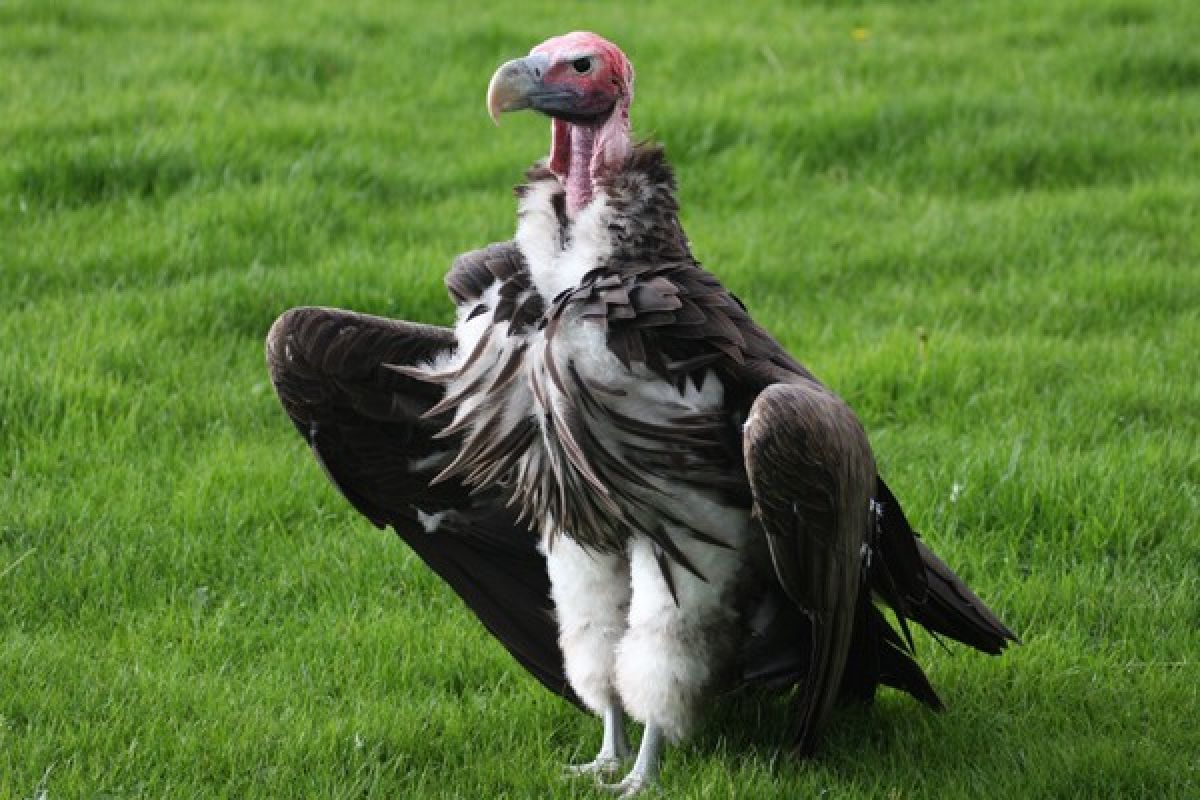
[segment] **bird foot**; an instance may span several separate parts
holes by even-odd
[[[592,775],[598,777],[608,777],[617,773],[621,768],[625,760],[621,757],[598,755],[593,761],[582,764],[574,765],[567,765],[564,769],[568,776]]]
[[[655,784],[659,772],[663,739],[663,731],[656,725],[648,723],[645,729],[636,760],[631,770],[620,782],[613,784],[600,784],[602,788],[617,793],[619,798],[633,798]]]
[[[567,776],[592,775],[597,779],[614,777],[631,755],[631,749],[622,724],[623,712],[618,701],[614,700],[603,710],[604,729],[602,744],[600,750],[591,762],[578,765],[568,765],[565,769]]]
[[[638,795],[655,784],[655,777],[635,767],[619,782],[610,784],[604,783],[599,783],[600,787],[617,794],[618,798],[631,798]]]

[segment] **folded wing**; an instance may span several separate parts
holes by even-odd
[[[794,383],[772,385],[761,392],[751,408],[743,439],[744,458],[754,498],[754,511],[763,526],[777,577],[786,594],[810,620],[809,664],[800,696],[794,744],[802,753],[810,750],[839,694],[854,631],[861,576],[861,559],[876,472],[866,436],[856,418],[839,398],[813,381],[799,380]]]
[[[867,437],[853,413],[843,401],[806,374],[770,367],[758,369],[766,383],[751,405],[743,438],[744,462],[753,493],[755,514],[762,523],[779,586],[799,615],[790,617],[787,608],[778,610],[770,634],[748,653],[746,675],[749,682],[782,683],[789,679],[801,683],[794,744],[801,754],[811,753],[827,715],[839,697],[870,701],[880,683],[904,690],[933,709],[943,705],[915,659],[909,621],[993,655],[999,653],[1017,637],[915,534],[895,497],[876,472]],[[875,599],[894,611],[900,633],[890,625]]]

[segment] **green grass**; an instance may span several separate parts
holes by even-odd
[[[861,412],[889,480],[928,539],[1020,633],[1025,645],[997,660],[920,639],[921,657],[951,709],[936,716],[887,691],[873,709],[839,714],[822,758],[798,766],[777,751],[780,705],[733,704],[720,710],[694,743],[669,754],[662,783],[669,797],[1194,797],[1200,794],[1200,57],[1200,7],[1190,1],[836,3],[782,9],[727,2],[654,4],[636,11],[549,1],[513,11],[450,2],[431,11],[398,2],[4,2],[0,3],[0,668],[0,798],[600,797],[591,787],[559,779],[557,765],[591,754],[599,727],[535,686],[398,542],[359,519],[327,484],[276,406],[263,366],[261,341],[274,316],[294,304],[327,304],[440,323],[451,317],[439,279],[455,253],[511,234],[511,186],[547,145],[545,121],[517,115],[497,132],[482,109],[485,84],[495,66],[555,32],[592,27],[622,43],[639,68],[636,128],[665,142],[679,172],[685,221],[697,253],[783,342]]]

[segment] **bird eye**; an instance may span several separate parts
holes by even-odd
[[[581,74],[585,74],[591,70],[592,66],[592,59],[589,57],[583,57],[575,59],[571,62],[572,66],[576,73]]]

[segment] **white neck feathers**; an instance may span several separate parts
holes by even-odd
[[[612,234],[608,226],[613,213],[603,190],[597,191],[590,203],[569,220],[564,230],[553,202],[553,196],[563,190],[558,180],[543,180],[531,184],[518,203],[518,223],[515,239],[528,264],[534,284],[541,295],[549,302],[563,291],[578,286],[586,273],[607,263],[613,250]]]

